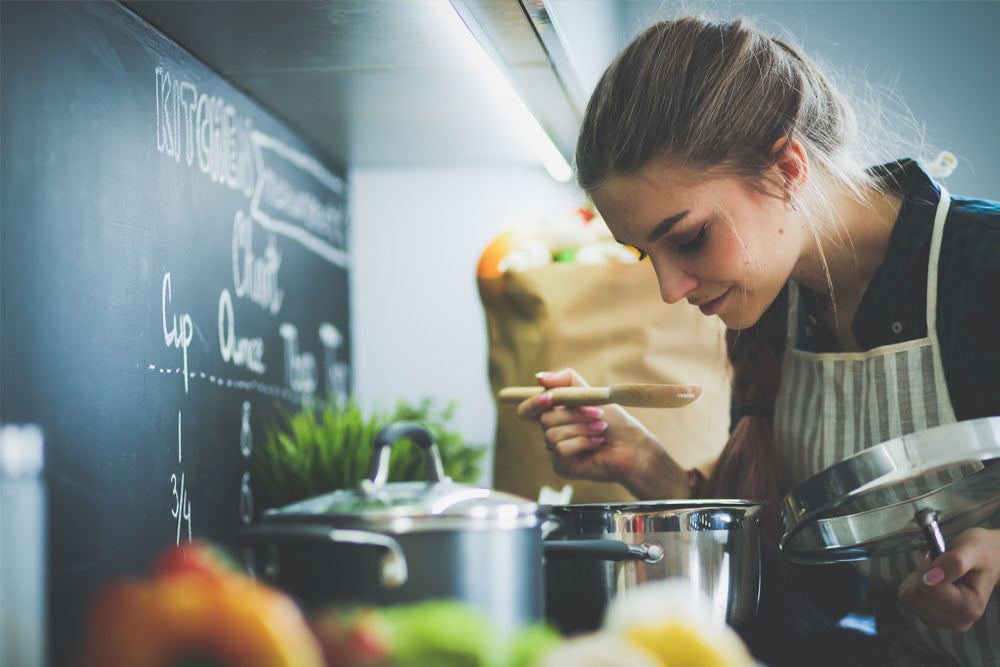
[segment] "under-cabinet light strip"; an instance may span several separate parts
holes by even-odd
[[[528,140],[550,175],[558,181],[567,182],[572,178],[572,169],[510,82],[488,52],[468,27],[458,11],[450,2],[439,4],[447,7],[446,14],[450,23],[454,25],[454,32],[468,46],[467,51],[479,70],[483,72],[504,102],[505,111],[520,133]]]

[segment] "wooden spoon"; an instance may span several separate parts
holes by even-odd
[[[552,388],[553,405],[576,406],[600,405],[613,403],[631,407],[652,407],[671,408],[684,406],[695,400],[701,393],[701,387],[684,385],[646,384],[617,384],[606,387],[584,387],[568,386]],[[527,387],[507,387],[500,390],[497,396],[500,403],[515,403],[536,396],[546,390],[540,387],[525,386]]]

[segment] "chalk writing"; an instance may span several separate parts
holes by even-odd
[[[323,354],[326,384],[328,395],[340,404],[346,404],[349,397],[349,365],[342,361],[338,360],[339,350],[343,341],[343,337],[337,327],[330,323],[324,322],[319,325],[318,334],[323,347]]]
[[[299,353],[298,340],[298,329],[290,323],[284,323],[279,328],[279,333],[285,343],[284,347],[285,353],[285,378],[289,387],[294,391],[310,395],[316,391],[318,383],[316,362],[314,356],[307,352]]]
[[[250,485],[250,471],[244,471],[241,479],[240,496],[240,511],[241,521],[245,524],[249,524],[253,519],[253,497]],[[251,405],[249,401],[244,401],[242,405],[240,447],[245,464],[252,453],[252,434],[250,423]]]
[[[235,318],[233,310],[232,297],[228,289],[223,289],[220,296],[218,315],[218,325],[220,349],[223,361],[237,366],[244,367],[257,374],[263,374],[267,368],[263,362],[264,348],[263,339],[259,337],[253,338],[237,337],[235,327]]]
[[[252,452],[252,432],[250,426],[250,419],[251,405],[249,401],[244,401],[242,407],[240,445],[241,454],[245,457],[249,457]]]
[[[281,264],[281,253],[277,250],[275,235],[270,235],[263,257],[255,256],[253,248],[253,221],[241,210],[235,214],[233,228],[232,251],[234,290],[237,297],[246,297],[273,315],[280,311],[284,293],[278,286],[278,274]]]
[[[156,66],[155,71],[157,123],[157,150],[179,162],[183,156],[188,165],[197,164],[201,172],[209,176],[213,181],[223,183],[232,189],[242,191],[249,197],[256,184],[255,164],[252,145],[252,120],[241,116],[234,107],[221,97],[198,93],[196,86],[173,75],[162,66]]]
[[[219,356],[198,369],[200,355],[189,352],[195,337],[201,352],[204,328],[192,316],[203,319],[203,303],[189,304],[177,269],[161,274],[161,315],[164,345],[169,349],[161,363],[146,363],[149,371],[165,376],[183,375],[185,396],[192,386],[200,401],[217,390],[241,396],[239,463],[227,475],[239,476],[238,512],[242,524],[252,523],[255,511],[252,484],[254,400],[307,404],[323,388],[339,402],[347,402],[351,381],[344,330],[324,320],[332,318],[321,299],[310,303],[311,294],[300,295],[297,276],[304,271],[311,277],[318,262],[300,264],[302,252],[287,243],[294,242],[325,263],[348,269],[346,203],[346,183],[311,155],[299,149],[294,137],[289,143],[254,128],[254,122],[267,123],[242,111],[244,102],[234,90],[226,96],[215,94],[198,78],[173,71],[169,63],[154,67],[157,156],[193,180],[212,181],[213,204],[193,218],[206,228],[197,240],[209,239],[211,252],[230,253],[232,285],[223,271],[221,284],[210,283],[220,275],[215,269],[201,272],[210,294],[218,288],[217,327]],[[181,453],[181,411],[177,411],[177,468],[170,471],[171,510],[177,542],[192,538],[192,491],[201,490],[197,477],[187,480]],[[224,202],[235,199],[233,207],[220,218],[214,201]],[[308,329],[293,324],[304,306],[308,318]],[[321,279],[327,280],[329,266],[319,266]],[[318,345],[310,333],[318,320]],[[178,297],[173,296],[173,282],[178,282]],[[231,219],[231,229],[217,226]],[[275,326],[282,341],[274,343]],[[215,396],[206,400],[231,400]]]
[[[332,174],[315,159],[254,128],[250,118],[239,113],[235,106],[222,97],[199,92],[196,85],[173,74],[165,66],[155,66],[156,150],[168,157],[198,169],[213,180],[251,197],[251,217],[268,230],[291,238],[327,261],[342,267],[347,267],[347,238],[344,200],[346,187],[343,180]],[[316,186],[317,193],[294,185],[304,179]]]
[[[187,373],[191,379],[204,381],[214,386],[228,388],[240,391],[254,392],[293,403],[301,403],[303,398],[300,394],[295,393],[286,387],[269,384],[253,379],[248,380],[228,378],[202,371]],[[181,375],[184,371],[180,368],[161,367],[154,364],[148,364],[148,370],[163,375]]]
[[[188,393],[188,349],[193,337],[193,322],[191,316],[187,313],[181,314],[179,323],[176,314],[171,314],[171,324],[168,329],[167,318],[167,306],[172,301],[171,280],[169,271],[163,276],[162,287],[161,305],[164,339],[166,345],[182,349],[185,393]]]
[[[176,545],[180,544],[183,523],[187,523],[187,536],[189,543],[192,539],[191,514],[191,503],[185,487],[185,474],[182,470],[179,479],[176,473],[171,474],[172,495],[174,500],[171,516],[176,519]],[[181,427],[182,421],[181,412],[178,410],[177,425],[178,464],[182,464],[182,448]]]
[[[341,267],[346,267],[348,263],[346,248],[346,221],[344,215],[345,186],[342,180],[331,174],[315,160],[287,146],[280,141],[254,129],[252,136],[257,164],[258,177],[251,202],[251,217],[266,229],[293,239],[327,261]],[[291,182],[313,182],[322,195],[304,191],[292,186]]]

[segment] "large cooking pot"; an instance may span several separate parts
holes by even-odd
[[[546,617],[565,634],[592,631],[599,627],[608,603],[618,594],[652,581],[674,578],[687,579],[693,591],[707,595],[716,618],[744,634],[756,616],[760,585],[760,518],[766,504],[748,500],[713,500],[661,501],[559,505],[544,508],[561,526],[549,537],[544,577],[546,584]],[[591,542],[597,540],[622,543],[646,550],[646,557],[620,560],[610,560],[568,550],[555,558],[551,546],[561,543],[568,547],[580,540]]]
[[[438,598],[457,598],[483,610],[500,628],[514,629],[543,619],[542,527],[536,504],[515,496],[455,482],[444,475],[439,452],[428,429],[416,422],[395,422],[384,427],[376,436],[369,477],[356,488],[339,490],[265,512],[260,522],[242,534],[254,548],[257,575],[290,593],[308,608],[335,603],[353,603],[385,606]],[[387,483],[391,445],[401,438],[408,438],[422,450],[428,481]]]

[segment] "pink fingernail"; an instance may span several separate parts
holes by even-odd
[[[553,379],[555,373],[549,372],[539,372],[535,374],[536,379],[547,381]]]
[[[582,411],[586,417],[593,419],[597,419],[601,418],[604,414],[604,410],[596,407],[591,407],[583,407]]]
[[[592,431],[598,432],[602,432],[607,429],[608,425],[606,421],[594,421],[590,422],[589,426]]]
[[[538,400],[540,404],[546,405],[550,405],[553,401],[554,398],[552,392],[545,392],[539,396]]]
[[[589,438],[591,442],[595,444],[596,445],[602,444],[604,442],[604,438],[601,436],[593,436]]]
[[[939,583],[945,579],[945,573],[941,567],[934,567],[923,575],[923,582],[927,585],[932,586]]]

